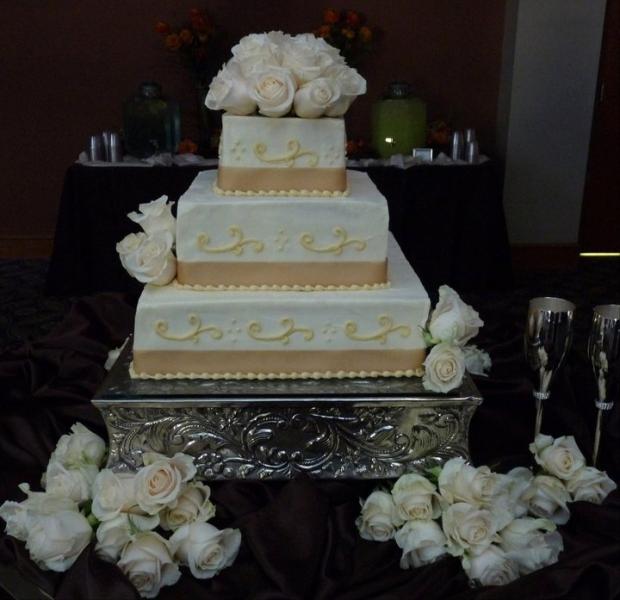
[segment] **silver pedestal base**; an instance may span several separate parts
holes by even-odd
[[[110,440],[108,467],[120,471],[133,471],[141,466],[143,451],[154,451],[169,455],[180,451],[194,456],[199,475],[207,480],[242,479],[290,479],[301,473],[317,478],[375,479],[397,477],[406,472],[419,471],[438,465],[455,456],[468,457],[468,431],[471,418],[482,399],[468,375],[459,389],[446,396],[430,394],[423,389],[419,379],[294,380],[289,381],[131,380],[128,373],[130,352],[127,348],[115,365],[93,401],[104,417]]]

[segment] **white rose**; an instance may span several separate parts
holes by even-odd
[[[533,473],[528,469],[524,467],[516,467],[506,474],[508,481],[508,495],[511,508],[515,517],[521,517],[526,515],[528,511],[528,504],[524,499],[524,495],[534,477]]]
[[[461,384],[465,371],[465,365],[463,352],[459,347],[448,343],[441,343],[434,346],[428,354],[424,362],[425,372],[423,378],[423,385],[424,389],[435,392],[446,393],[456,388]]]
[[[392,495],[398,516],[404,520],[415,519],[422,520],[426,520],[438,518],[441,513],[441,506],[439,500],[439,495],[434,485],[423,476],[416,474],[404,474],[395,483],[392,490]]]
[[[257,103],[259,112],[264,115],[270,117],[280,117],[289,113],[292,107],[296,89],[296,85],[290,70],[279,67],[266,67],[254,75],[249,81],[250,97]]]
[[[294,103],[294,109],[297,116],[304,118],[316,118],[322,116],[328,108],[338,101],[340,94],[340,90],[337,83],[325,78],[317,78],[305,84],[295,92]]]
[[[170,232],[174,241],[176,234],[176,220],[172,213],[172,202],[167,203],[167,196],[163,196],[148,203],[139,204],[138,208],[140,212],[132,212],[127,215],[129,219],[140,225],[145,233],[148,235],[161,232]]]
[[[539,475],[533,478],[528,488],[523,494],[522,498],[527,503],[529,512],[540,517],[549,519],[559,525],[564,524],[569,520],[570,514],[567,504],[570,500],[570,495],[562,481],[555,477],[543,475]]]
[[[323,75],[327,69],[335,65],[344,65],[344,60],[340,55],[339,50],[327,44],[323,38],[317,38],[312,34],[301,34],[287,40],[283,48],[282,59],[282,66],[291,69],[298,85],[300,86]]]
[[[100,523],[96,531],[97,542],[95,549],[98,556],[109,562],[117,562],[125,546],[133,537],[138,532],[149,531],[155,529],[159,524],[159,515],[148,516],[126,513],[122,513],[114,518]]]
[[[80,423],[75,423],[71,428],[72,433],[63,435],[59,440],[54,451],[50,457],[50,461],[57,461],[69,468],[77,468],[87,464],[101,466],[106,450],[106,446],[103,439]]]
[[[462,565],[470,580],[479,582],[482,586],[499,585],[505,585],[518,578],[519,573],[517,564],[502,549],[495,545],[491,545],[482,552],[478,554],[470,555],[465,556],[462,560]]]
[[[400,529],[395,534],[394,538],[397,544],[403,551],[400,563],[401,568],[406,569],[411,567],[416,568],[433,562],[446,553],[446,537],[437,523],[431,520],[427,521],[414,520],[408,522]]]
[[[22,541],[26,541],[28,534],[28,519],[34,516],[49,515],[63,511],[77,511],[78,507],[76,502],[70,498],[51,494],[46,492],[31,492],[29,484],[21,483],[18,488],[28,496],[23,502],[7,501],[0,506],[0,517],[6,521],[6,533]]]
[[[116,248],[123,266],[130,275],[143,283],[149,283],[155,285],[166,285],[173,279],[176,273],[176,258],[172,252],[173,238],[169,232],[159,232],[140,238],[140,243],[133,250],[127,251],[127,247],[133,247],[135,239],[127,243],[127,238],[136,234],[131,234],[118,243]]]
[[[442,516],[442,526],[447,539],[448,552],[455,556],[461,555],[466,551],[479,553],[497,539],[497,524],[494,516],[489,510],[477,508],[467,503],[460,502],[447,507]]]
[[[386,541],[392,538],[394,535],[396,527],[402,524],[402,520],[398,517],[393,499],[389,493],[381,491],[374,491],[368,497],[362,505],[362,511],[355,523],[359,531],[360,535],[363,539],[375,541]]]
[[[336,102],[327,109],[325,113],[327,117],[341,117],[346,113],[352,103],[358,96],[366,93],[366,81],[355,69],[342,64],[336,64],[326,69],[324,76],[329,78],[338,83],[341,92],[340,97]]]
[[[149,598],[155,598],[162,587],[173,585],[177,582],[181,575],[178,565],[173,561],[169,542],[156,533],[148,531],[137,534],[123,549],[118,565],[142,597]]]
[[[29,515],[27,520],[28,534],[26,541],[26,548],[29,552],[31,558],[40,568],[60,572],[66,571],[77,559],[80,554],[88,545],[92,536],[92,529],[85,516],[75,510],[63,510],[50,514]]]
[[[534,442],[530,444],[529,449],[534,455],[536,462],[552,475],[564,480],[570,479],[575,473],[585,465],[585,459],[578,447],[573,436],[562,436],[554,440],[551,436],[538,434]]]
[[[258,34],[251,34],[244,37],[232,48],[233,59],[239,66],[244,77],[249,77],[258,70],[268,67],[279,66],[282,62],[282,48],[290,36],[279,32],[271,31],[273,32]]]
[[[198,521],[207,521],[215,515],[215,507],[210,500],[210,496],[211,490],[208,486],[200,482],[188,483],[180,494],[174,507],[163,509],[160,514],[162,529],[174,531],[183,525]]]
[[[463,347],[463,351],[465,359],[465,367],[468,372],[474,375],[487,376],[487,372],[491,369],[492,363],[489,354],[475,345],[467,345]]]
[[[140,508],[148,514],[155,514],[165,507],[174,507],[182,488],[182,484],[191,479],[196,473],[196,468],[193,463],[193,458],[185,454],[179,453],[170,458],[160,454],[147,452],[143,454],[143,461],[145,466],[138,471],[135,481],[136,500]]]
[[[91,508],[92,512],[99,521],[106,521],[114,519],[124,512],[130,512],[137,513],[141,512],[137,504],[135,489],[136,474],[132,473],[116,473],[109,469],[103,469],[97,476],[93,485],[93,500]]]
[[[608,494],[617,488],[617,484],[603,472],[593,467],[584,467],[579,470],[566,482],[566,486],[574,501],[584,501],[597,504],[601,504]]]
[[[130,337],[127,337],[124,341],[122,345],[109,351],[107,358],[104,364],[104,368],[109,371],[117,361],[122,351],[126,345]]]
[[[232,114],[239,115],[248,115],[253,114],[256,110],[256,102],[250,98],[249,91],[245,80],[242,75],[240,65],[234,61],[230,61],[227,65],[224,66],[212,81],[205,99],[205,105],[212,110],[224,110]]]
[[[170,542],[174,556],[184,565],[189,566],[192,575],[199,579],[212,578],[222,570],[232,565],[239,551],[241,540],[240,530],[230,529],[219,530],[209,523],[196,522],[181,526],[171,537]]]
[[[527,574],[551,564],[557,562],[559,554],[563,549],[563,542],[560,533],[556,531],[556,525],[548,519],[536,519],[528,517],[514,520],[500,532],[500,546],[517,564],[521,574]]]
[[[63,464],[56,460],[51,460],[48,465],[47,469],[42,478],[42,485],[48,493],[60,496],[68,497],[78,503],[84,502],[88,500],[92,497],[92,490],[93,484],[98,473],[98,468],[96,465],[86,464],[78,468],[67,469]]]
[[[439,300],[431,315],[428,329],[433,339],[444,342],[452,342],[457,345],[462,346],[478,334],[479,328],[484,325],[477,312],[470,306],[463,302],[457,292],[445,284],[439,288]]]

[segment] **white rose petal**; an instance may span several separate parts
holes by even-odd
[[[245,80],[242,74],[240,65],[234,61],[230,61],[227,65],[224,66],[212,81],[205,99],[205,103],[208,108],[212,110],[224,110],[232,114],[239,115],[248,115],[253,114],[256,110],[256,102],[250,97],[248,88]]]
[[[304,118],[316,118],[322,116],[328,108],[337,102],[340,96],[340,90],[337,83],[326,78],[317,78],[305,84],[297,90],[294,99],[294,109],[297,116]]]
[[[184,565],[189,566],[192,575],[199,579],[212,578],[225,568],[229,567],[234,561],[240,548],[241,536],[239,530],[233,529],[219,530],[209,523],[195,522],[181,526],[171,537],[170,542],[174,556]]]
[[[118,565],[143,598],[155,598],[159,593],[162,587],[173,585],[177,582],[181,575],[178,565],[172,558],[170,543],[157,533],[148,531],[136,534],[130,543],[124,546]]]
[[[401,568],[405,569],[410,568],[416,568],[433,562],[442,556],[446,554],[446,538],[438,524],[434,521],[423,521],[416,520],[408,522],[400,529],[395,534],[394,538],[397,544],[403,551],[400,563]]]
[[[366,80],[354,69],[342,64],[337,64],[326,69],[324,76],[330,78],[338,84],[341,92],[338,100],[325,110],[325,115],[329,117],[341,117],[346,113],[352,103],[358,96],[366,93]]]
[[[395,483],[392,490],[392,495],[398,516],[403,520],[408,520],[412,519],[425,520],[435,519],[439,517],[441,513],[441,508],[439,495],[435,487],[429,480],[422,476],[417,474],[404,474]]]
[[[463,347],[463,351],[465,358],[465,367],[468,372],[474,375],[483,376],[487,376],[487,372],[491,369],[492,363],[489,354],[475,345],[467,345]]]
[[[172,203],[167,203],[167,197],[163,196],[148,203],[143,203],[139,205],[139,212],[132,212],[127,215],[129,219],[140,225],[145,233],[149,235],[161,232],[169,232],[174,242],[176,234],[176,220],[172,214]]]
[[[142,513],[137,504],[135,488],[136,475],[132,473],[116,473],[109,469],[103,469],[96,477],[93,487],[93,501],[91,507],[91,511],[99,521],[108,521],[116,518],[122,513]]]
[[[69,510],[62,510],[51,514],[29,515],[27,521],[28,535],[26,541],[26,548],[29,552],[31,558],[40,568],[60,572],[66,571],[77,559],[80,554],[89,543],[92,536],[92,529],[86,518],[80,512]]]
[[[584,501],[597,504],[601,504],[608,494],[617,488],[617,484],[603,472],[593,467],[583,467],[574,473],[570,479],[566,482],[566,488],[572,497],[573,501]]]
[[[556,530],[555,524],[547,519],[536,519],[527,517],[514,520],[500,532],[500,545],[507,555],[517,563],[521,574],[526,574],[557,562],[559,554],[563,549],[563,543],[561,535]]]
[[[48,493],[69,498],[77,503],[81,503],[89,500],[92,496],[92,490],[93,484],[98,473],[98,466],[91,464],[85,464],[78,468],[67,469],[63,464],[56,460],[51,460],[48,465],[45,473],[42,478],[42,484]]]
[[[446,393],[456,388],[461,384],[465,371],[465,364],[463,352],[459,347],[448,343],[441,343],[434,346],[428,354],[424,362],[425,372],[423,378],[423,387],[427,390],[442,393]]]
[[[269,67],[281,66],[282,60],[282,48],[289,36],[280,32],[271,31],[273,32],[258,34],[251,34],[242,38],[232,49],[233,59],[239,66],[241,72],[244,77],[250,77],[258,70]]]
[[[127,514],[120,514],[111,520],[100,523],[96,531],[96,536],[97,542],[95,546],[95,551],[97,555],[105,561],[114,563],[117,562],[125,545],[128,544],[132,536],[132,529]]]
[[[128,273],[142,283],[148,283],[154,285],[167,285],[176,275],[176,258],[172,252],[173,238],[169,232],[162,231],[141,238],[140,244],[131,252],[125,252],[118,247],[123,245],[124,239],[116,245],[122,265]]]
[[[256,103],[261,114],[270,117],[280,117],[285,115],[290,112],[293,104],[296,89],[296,85],[294,79],[290,70],[279,67],[266,67],[251,77],[249,84],[249,92],[250,96]]]
[[[126,345],[130,337],[127,337],[124,341],[122,345],[109,351],[107,358],[104,364],[104,368],[109,371],[116,362],[122,351]]]
[[[566,480],[570,479],[573,475],[585,465],[585,458],[579,449],[573,436],[565,436],[559,437],[555,440],[550,436],[538,434],[535,440],[530,446],[530,450],[534,455],[536,462],[552,475],[561,479]]]
[[[455,556],[461,555],[468,550],[477,553],[482,551],[497,539],[497,523],[495,517],[489,510],[477,508],[469,504],[460,502],[448,507],[444,512],[442,518],[443,531],[446,536],[448,552]]]
[[[199,521],[207,521],[215,515],[215,507],[210,500],[210,487],[200,482],[194,482],[188,484],[178,497],[176,504],[173,508],[166,508],[161,511],[161,524],[164,530],[175,530],[183,525]]]
[[[75,423],[71,428],[71,433],[61,436],[54,451],[50,457],[50,461],[56,461],[69,468],[77,468],[87,464],[101,466],[106,450],[106,446],[103,439],[80,423]]]
[[[439,288],[439,300],[431,315],[428,329],[433,339],[443,342],[451,342],[460,346],[465,345],[469,340],[477,335],[480,328],[484,324],[475,310],[470,306],[463,302],[457,292],[448,286],[444,285]]]
[[[356,525],[362,538],[367,540],[378,541],[386,541],[392,538],[394,535],[396,527],[402,525],[402,520],[398,516],[394,502],[391,494],[381,491],[375,491],[369,495],[362,505],[361,515],[356,520]]]
[[[508,479],[508,495],[510,504],[515,518],[521,517],[526,515],[528,511],[528,507],[527,503],[524,499],[524,493],[529,488],[534,476],[530,470],[524,467],[516,467],[507,473],[506,476]]]
[[[479,582],[482,586],[499,585],[505,585],[516,579],[519,575],[517,563],[509,557],[502,549],[492,544],[482,552],[478,554],[468,555],[462,559],[462,565],[470,580]]]
[[[569,520],[570,514],[567,504],[570,500],[570,495],[562,481],[556,477],[544,475],[538,475],[532,479],[529,486],[522,495],[523,500],[527,503],[529,512],[536,516],[548,519],[559,525],[564,524]]]

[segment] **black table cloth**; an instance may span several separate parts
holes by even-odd
[[[571,520],[560,528],[565,546],[558,563],[503,587],[471,589],[457,559],[447,557],[434,564],[414,570],[399,569],[400,551],[394,543],[379,543],[361,540],[353,523],[360,510],[359,498],[367,496],[377,483],[298,479],[288,482],[219,482],[211,485],[218,511],[214,524],[219,527],[239,527],[242,533],[242,548],[235,564],[211,580],[197,581],[186,572],[175,586],[162,589],[160,598],[289,600],[434,599],[611,599],[620,595],[620,492],[614,491],[601,506],[581,502],[571,504]],[[0,357],[0,501],[24,498],[15,486],[24,480],[36,487],[58,438],[77,420],[106,437],[102,421],[90,400],[106,374],[103,365],[109,349],[120,344],[132,327],[133,307],[119,294],[104,294],[79,300],[63,323],[44,339],[5,351]],[[486,306],[477,305],[486,324],[476,343],[490,352],[494,364],[490,377],[476,380],[484,399],[471,425],[472,461],[502,470],[531,461],[527,449],[534,427],[534,407],[522,357],[522,310],[510,312],[489,301]],[[57,599],[138,598],[119,569],[96,558],[92,544],[65,575],[40,571],[28,559],[23,544],[5,535],[0,536],[0,571],[14,569]],[[573,434],[586,455],[591,447],[594,416],[591,385],[579,355],[572,352],[546,406],[543,431],[552,435]],[[617,408],[606,422],[601,465],[617,482],[620,478],[620,420]]]
[[[390,228],[428,290],[444,282],[459,290],[503,288],[511,282],[510,256],[500,190],[493,163],[487,162],[476,166],[417,166],[407,169],[392,167],[373,167],[365,169],[387,199],[390,213]],[[129,233],[140,229],[125,216],[142,204],[166,194],[171,201],[177,201],[201,169],[196,167],[88,167],[75,164],[68,169],[64,182],[47,285],[48,293],[63,295],[80,295],[106,291],[138,293],[141,287],[123,270],[115,250],[116,243]]]

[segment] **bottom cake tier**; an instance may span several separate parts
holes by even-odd
[[[425,356],[425,345],[422,334],[430,306],[428,295],[394,239],[390,238],[388,257],[390,287],[385,289],[346,291],[196,291],[167,286],[162,287],[146,286],[140,298],[136,312],[132,376],[143,378],[215,378],[238,379],[269,378],[325,378],[403,376],[419,375]]]

